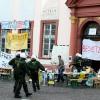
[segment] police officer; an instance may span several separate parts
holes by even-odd
[[[29,76],[29,73],[27,69],[27,66],[25,65],[27,65],[25,61],[25,56],[22,55],[22,53],[20,58],[20,54],[17,54],[19,55],[15,55],[17,56],[9,62],[9,65],[12,65],[14,70],[14,75],[15,83],[14,88],[15,98],[21,98],[20,93],[21,87],[23,86],[25,94],[26,94],[26,97],[31,96],[29,95],[33,95],[32,94],[28,92],[27,84],[26,83],[25,78],[26,72]]]
[[[43,65],[38,61],[34,58],[32,57],[31,61],[28,62],[28,66],[31,76],[32,82],[33,90],[35,93],[37,89],[40,90],[39,80],[39,76],[38,73],[40,68],[42,71],[45,71],[45,69]]]
[[[20,53],[16,53],[15,59],[14,57],[13,59],[9,61],[9,66],[10,64],[13,68],[13,73],[15,82],[14,85],[13,91],[15,94],[16,87],[18,83],[17,68],[17,66],[16,61],[20,59]],[[18,94],[20,94],[19,92]]]

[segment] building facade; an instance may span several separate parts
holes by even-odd
[[[65,2],[67,1],[65,0],[30,0],[30,2],[26,0],[18,0],[12,1],[14,0],[9,0],[8,5],[5,5],[10,8],[8,10],[6,7],[5,11],[8,13],[9,12],[8,18],[7,16],[6,18],[6,14],[3,13],[0,19],[1,31],[0,37],[1,49],[4,52],[10,53],[14,53],[18,51],[27,52],[28,52],[30,56],[34,55],[35,56],[45,65],[47,66],[51,66],[52,50],[54,45],[61,45],[68,46],[69,49],[70,26],[70,21],[69,17],[70,15],[70,11],[66,6]],[[17,33],[21,34],[25,33],[26,31],[28,34],[28,36],[27,49],[15,50],[10,49],[6,48],[6,37],[8,33],[13,33],[13,34]],[[0,3],[2,8],[0,9],[4,9],[5,8],[1,5],[7,4],[6,1],[7,0],[5,0]],[[27,26],[26,21],[28,22],[28,28]],[[3,28],[3,24],[5,27],[7,28]],[[66,52],[69,52],[69,50],[66,50]],[[70,55],[66,55],[64,56],[68,56]]]

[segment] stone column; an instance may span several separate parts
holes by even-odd
[[[73,58],[77,51],[77,28],[78,24],[77,26],[78,22],[78,18],[74,16],[72,16],[70,17],[71,21],[71,28],[70,39],[70,43],[69,56]]]

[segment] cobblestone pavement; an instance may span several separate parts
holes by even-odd
[[[100,89],[88,88],[80,88],[76,89],[64,87],[63,85],[59,85],[58,87],[58,85],[54,87],[55,86],[41,86],[41,90],[35,93],[32,91],[32,87],[31,84],[28,83],[29,91],[33,93],[31,97],[26,98],[22,88],[21,92],[22,98],[23,99],[15,99],[13,96],[13,91],[12,93],[13,87],[14,82],[12,81],[4,81],[0,80],[0,100],[100,100]]]

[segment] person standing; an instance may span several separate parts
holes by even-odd
[[[38,88],[38,90],[40,90],[39,79],[39,74],[38,76],[39,72],[39,69],[43,71],[45,71],[45,69],[43,65],[38,61],[34,58],[32,57],[30,62],[28,62],[28,66],[31,76],[32,81],[33,91],[36,92]]]
[[[62,58],[61,59],[61,55],[58,55],[58,57],[59,63],[57,67],[58,69],[58,76],[57,81],[58,83],[61,79],[62,82],[64,82],[63,74],[64,70],[64,62]]]
[[[17,53],[15,57],[16,58],[14,58],[9,61],[9,66],[10,64],[13,68],[13,76],[15,81],[13,89],[14,94],[15,93],[16,87],[18,83],[17,68],[17,63],[16,63],[19,59],[20,61],[20,53]],[[20,97],[19,98],[21,97],[19,92],[17,95],[16,93],[16,97]]]
[[[13,91],[15,95],[13,96],[16,98],[21,98],[20,93],[20,91],[23,85],[23,87],[24,91],[26,95],[26,97],[31,96],[29,95],[33,95],[32,94],[28,92],[28,88],[26,83],[25,78],[26,73],[29,75],[27,68],[27,65],[25,61],[25,56],[23,55],[19,56],[21,55],[19,53],[18,56],[17,54],[15,58],[13,58],[10,62],[9,60],[9,65],[12,65],[14,70],[14,80],[15,78],[14,90]]]
[[[83,62],[82,55],[78,53],[76,53],[76,55],[73,60],[74,64],[76,67],[78,71],[78,73],[79,71],[80,73],[83,68]]]

